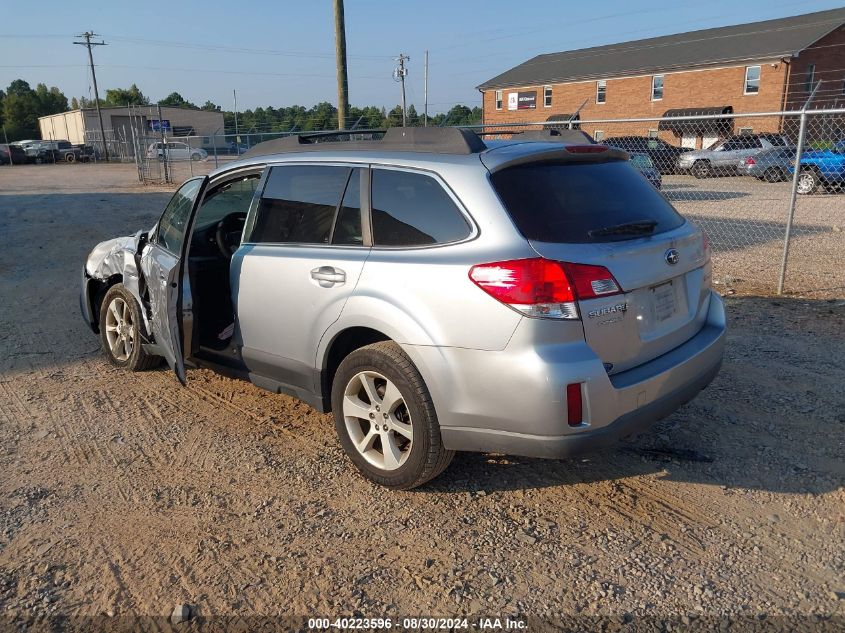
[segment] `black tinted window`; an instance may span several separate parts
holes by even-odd
[[[356,168],[352,170],[337,217],[331,243],[342,245],[363,245],[360,200],[360,189],[361,169]]]
[[[423,174],[389,170],[374,170],[372,174],[372,219],[374,244],[378,246],[416,246],[456,241],[469,236],[470,228],[460,211],[441,185],[433,178]]]
[[[254,226],[249,241],[256,242],[328,244],[335,212],[342,196],[351,170],[345,167],[325,166],[284,166],[273,168],[269,175],[257,212]]]
[[[493,174],[492,183],[517,227],[526,238],[542,242],[579,243],[633,239],[642,235],[625,234],[590,236],[590,232],[623,224],[653,221],[657,223],[653,232],[658,233],[674,229],[683,224],[683,219],[665,199],[626,161],[612,161],[603,163],[546,163],[517,166]]]

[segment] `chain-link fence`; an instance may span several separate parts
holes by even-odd
[[[660,118],[585,120],[570,118],[531,123],[485,124],[470,127],[486,140],[511,137],[523,132],[573,129],[588,133],[595,141],[620,147],[631,154],[633,164],[661,190],[668,200],[686,217],[706,231],[713,248],[715,282],[724,290],[795,293],[823,297],[845,297],[845,152],[845,109],[743,114],[715,108],[704,111],[679,110]],[[290,134],[283,133],[195,136],[140,135],[131,131],[106,137],[111,157],[135,162],[140,182],[176,184],[236,160],[257,143]],[[349,139],[349,132],[321,131],[319,140]],[[352,138],[378,138],[378,132],[362,131]]]

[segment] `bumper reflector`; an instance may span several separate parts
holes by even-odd
[[[571,426],[580,426],[583,422],[582,391],[581,383],[572,383],[567,385],[566,391],[567,399],[568,423]]]

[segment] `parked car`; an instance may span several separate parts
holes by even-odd
[[[759,179],[769,182],[780,182],[789,178],[790,168],[795,158],[796,152],[795,147],[778,147],[761,151],[740,161],[738,168],[741,175],[753,176]]]
[[[845,140],[840,140],[826,149],[805,151],[801,155],[799,176],[797,186],[797,192],[804,195],[812,194],[822,187],[827,189],[840,188],[845,184]],[[789,168],[790,174],[794,174],[795,167],[794,162]]]
[[[781,135],[771,134],[750,134],[728,137],[718,142],[710,148],[687,152],[680,155],[676,164],[678,172],[688,172],[698,178],[704,178],[716,175],[737,175],[739,163],[747,157],[755,155],[761,151],[788,145],[785,138]]]
[[[679,156],[691,150],[686,148],[676,147],[660,139],[641,136],[622,136],[605,139],[603,143],[622,149],[630,153],[644,153],[648,155],[661,174],[674,174]]]
[[[704,234],[679,214],[629,163],[625,152],[602,145],[519,141],[489,147],[471,131],[442,128],[390,128],[382,140],[309,144],[307,137],[292,136],[259,144],[237,162],[183,183],[152,228],[98,244],[89,255],[82,272],[81,310],[112,364],[134,371],[150,367],[163,357],[184,385],[187,367],[205,367],[247,380],[273,392],[291,394],[323,412],[332,411],[339,441],[352,462],[368,478],[388,487],[408,489],[435,477],[447,467],[455,451],[479,451],[556,458],[596,448],[645,429],[692,398],[714,378],[722,361],[726,324],[722,299],[711,290],[710,248]]]
[[[656,189],[660,190],[662,186],[662,178],[660,172],[656,168],[648,154],[634,153],[630,153],[630,162]]]
[[[0,165],[11,164],[24,164],[28,162],[28,159],[24,150],[19,145],[13,144],[0,144]]]
[[[166,155],[170,161],[175,161],[190,160],[197,161],[206,159],[208,155],[207,151],[201,148],[193,148],[188,144],[181,142],[174,142],[170,141],[165,143],[161,142],[153,143],[148,147],[147,154],[147,158],[157,158],[163,161]]]
[[[229,142],[226,147],[227,154],[240,155],[245,154],[249,149],[246,145],[242,144],[238,144],[234,142]]]
[[[72,144],[66,140],[60,140],[56,141],[41,141],[37,143],[33,143],[29,145],[27,151],[36,163],[48,163],[65,162],[72,163],[86,159],[81,148]]]

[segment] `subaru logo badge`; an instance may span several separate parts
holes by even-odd
[[[679,253],[676,249],[672,248],[665,252],[664,258],[666,262],[670,265],[674,265],[678,263],[679,259]]]

